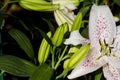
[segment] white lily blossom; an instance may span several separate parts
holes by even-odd
[[[72,4],[67,4],[69,5],[66,5],[64,9],[59,9],[54,11],[54,13],[55,19],[59,26],[62,24],[67,23],[69,26],[69,32],[71,30],[74,18],[75,18],[75,15],[73,11],[71,11],[77,8]]]
[[[104,77],[108,80],[120,80],[120,26],[118,26],[116,27],[115,21],[111,12],[108,6],[106,5],[99,6],[95,5],[93,5],[90,12],[89,25],[89,36],[91,49],[87,57],[84,58],[76,67],[71,73],[68,77],[70,79],[76,78],[92,72],[95,71],[100,68],[103,68]]]
[[[55,10],[54,13],[55,19],[58,25],[60,26],[61,24],[68,23],[69,27],[69,31],[71,31],[72,26],[74,19],[76,15],[74,14],[73,10],[77,9],[77,7],[80,3],[81,2],[84,0],[52,0],[52,3],[55,4],[59,4],[59,9]]]
[[[52,0],[52,3],[55,4],[59,4],[60,8],[61,9],[63,9],[67,6],[65,5],[73,4],[75,9],[79,4],[79,3],[83,1],[84,0]],[[68,8],[71,9],[71,6]],[[73,8],[73,7],[72,6],[72,8]]]
[[[81,33],[80,35],[79,30],[74,30],[76,31],[71,32],[70,37],[64,41],[64,44],[69,45],[70,44],[74,45],[85,44],[89,43],[89,40],[81,36]]]

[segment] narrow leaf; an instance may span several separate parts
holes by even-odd
[[[101,80],[102,74],[102,72],[99,73],[95,75],[95,80]]]
[[[14,56],[8,55],[3,55],[5,56],[0,56],[0,69],[5,71],[6,72],[13,75],[23,77],[28,77],[32,75],[33,73],[37,68],[35,65],[28,61]]]
[[[33,60],[34,56],[34,51],[31,43],[27,36],[22,32],[16,29],[11,29],[9,32],[10,35],[15,39],[18,44],[24,51],[29,57],[30,58]]]
[[[33,74],[30,78],[29,80],[51,80],[52,76],[53,76],[54,70],[51,68],[49,68],[51,67],[46,64],[42,64],[44,65],[40,65],[39,67]]]
[[[44,31],[36,27],[34,28],[37,29],[40,33],[43,38],[45,38],[48,43],[52,45],[52,43],[50,39]]]
[[[80,13],[81,11],[83,18],[90,9],[90,6],[85,6],[81,8],[80,11]]]
[[[55,29],[51,22],[49,21],[51,20],[46,19],[42,19],[47,22],[48,25],[50,30],[52,33],[53,35],[55,31]]]

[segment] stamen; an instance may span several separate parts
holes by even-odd
[[[104,42],[105,46],[109,46],[108,45],[106,42],[104,38]]]
[[[115,40],[115,38],[113,38],[112,44],[114,44]]]

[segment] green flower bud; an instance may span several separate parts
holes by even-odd
[[[63,69],[68,69],[68,64],[70,60],[71,59],[66,59],[63,64]]]
[[[86,56],[88,53],[90,49],[90,45],[88,44],[83,46],[72,55],[68,63],[67,64],[67,68],[69,69],[73,69],[85,56],[86,58]]]
[[[68,54],[76,52],[78,49],[79,51],[79,48],[75,46],[73,48],[72,46],[69,50]]]
[[[24,8],[28,10],[41,11],[51,11],[55,10],[59,8],[59,4],[53,4],[50,2],[45,1],[47,0],[20,0],[19,2],[20,6],[22,6]]]
[[[68,31],[68,26],[65,22],[65,24],[60,25],[56,30],[52,38],[52,44],[57,47],[60,46],[63,41],[64,34]]]
[[[40,64],[44,63],[47,59],[49,55],[50,51],[50,49],[51,45],[44,39],[43,39],[40,46],[38,54],[38,60]],[[51,32],[48,32],[47,34],[50,39],[51,36]]]
[[[79,30],[81,26],[82,22],[82,13],[80,11],[75,18],[72,26],[71,32],[77,30]]]

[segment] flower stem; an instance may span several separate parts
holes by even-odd
[[[61,74],[56,77],[56,80],[63,77],[64,78],[68,72],[70,70],[65,69]]]
[[[52,55],[52,67],[54,70],[55,61],[54,60],[55,50],[56,48],[55,45],[51,51]]]
[[[62,54],[59,59],[54,68],[56,70],[62,60],[63,57],[66,51],[68,46],[67,45],[64,49],[64,52],[63,50]]]

